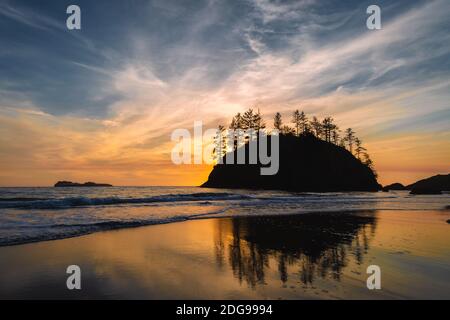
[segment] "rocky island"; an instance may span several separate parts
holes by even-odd
[[[382,191],[387,192],[391,190],[399,191],[400,190],[406,190],[404,185],[400,183],[393,183],[388,185],[387,185],[382,188]]]
[[[112,187],[112,185],[111,184],[97,183],[91,182],[79,183],[68,181],[59,181],[53,186],[56,187]]]
[[[281,115],[277,114],[274,121],[274,127],[280,129],[279,142],[279,171],[273,175],[260,175],[261,164],[251,164],[246,160],[246,164],[226,164],[226,156],[223,157],[222,164],[215,165],[207,180],[201,187],[287,190],[298,192],[328,192],[351,191],[377,191],[382,188],[378,182],[372,163],[367,154],[363,158],[363,148],[351,129],[346,129],[346,136],[341,139],[338,138],[337,126],[333,124],[333,119],[327,116],[322,123],[314,117],[312,121],[307,121],[303,112],[295,111],[294,116],[294,128],[281,125]],[[251,109],[242,116],[238,113],[229,127],[234,129],[239,126],[259,130],[265,127],[253,119],[258,119],[259,111],[256,115]],[[246,148],[245,152],[248,156],[249,142],[239,148],[235,146],[233,151],[235,159],[240,148]]]
[[[450,174],[439,174],[434,176],[423,179],[411,184],[405,186],[400,183],[395,183],[388,185],[384,186],[382,190],[386,192],[393,190],[405,190],[410,191],[410,194],[415,195],[424,194],[422,195],[430,194],[428,195],[437,194],[441,194],[445,191],[450,191]]]
[[[410,194],[440,194],[444,191],[450,191],[450,174],[440,174],[424,179],[420,180],[416,182],[405,187],[406,190],[411,190]]]

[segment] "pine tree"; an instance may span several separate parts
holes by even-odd
[[[334,119],[331,117],[326,117],[322,122],[323,133],[324,135],[325,141],[330,142],[331,142],[331,136],[332,130],[337,127],[336,126],[333,122],[334,122]]]
[[[287,125],[283,125],[281,128],[281,134],[286,135],[295,135],[295,129],[294,129]]]
[[[331,137],[332,142],[336,145],[338,145],[340,141],[340,136],[339,132],[341,131],[339,129],[336,125],[335,128],[332,130]]]
[[[299,123],[300,132],[304,134],[308,132],[309,130],[309,126],[307,117],[303,111],[300,114],[298,119]]]
[[[323,134],[323,130],[322,125],[315,115],[312,119],[312,120],[310,123],[310,127],[311,127],[314,134],[317,138],[321,138],[322,134]]]
[[[242,119],[242,129],[246,130],[249,129],[254,129],[255,127],[255,115],[253,111],[254,110],[250,108],[243,114]]]
[[[355,133],[351,128],[347,128],[345,132],[345,138],[344,138],[348,145],[350,153],[354,154],[353,153],[353,147],[355,140]]]
[[[218,164],[219,163],[220,163],[227,152],[227,135],[225,127],[221,125],[219,125],[215,135],[214,138],[214,143],[213,156]]]
[[[232,121],[229,127],[232,131],[231,134],[233,138],[233,151],[237,149],[237,131],[242,129],[243,123],[242,117],[240,113],[237,113],[235,117],[233,117]]]
[[[292,117],[292,123],[294,124],[295,132],[295,133],[298,137],[300,133],[300,114],[299,110],[295,110]]]
[[[374,164],[369,155],[367,152],[363,152],[362,155],[362,161],[367,167],[371,169],[375,176],[376,177],[378,177],[378,175],[374,167]]]
[[[252,129],[255,129],[256,133],[258,134],[260,131],[261,130],[265,129],[266,126],[264,121],[261,116],[260,111],[258,108],[258,112],[253,115],[253,125]]]
[[[356,136],[355,141],[355,147],[356,145],[355,151],[356,157],[361,160],[361,156],[366,150],[367,149],[362,146],[362,141],[358,138]]]
[[[368,154],[366,148],[362,147],[362,142],[359,138],[355,136],[355,132],[350,128],[346,129],[343,137],[341,137],[340,131],[333,118],[329,116],[324,118],[321,123],[318,118],[314,116],[310,122],[303,111],[295,110],[292,117],[294,128],[287,125],[283,125],[282,117],[280,113],[276,112],[274,119],[274,128],[279,130],[282,135],[294,135],[299,136],[307,133],[311,131],[317,138],[321,138],[328,142],[331,142],[343,148],[347,148],[351,153],[355,152],[355,156],[364,164],[367,166],[376,174],[373,163]],[[229,128],[234,131],[233,136],[233,152],[237,147],[239,130],[245,130],[252,129],[258,132],[266,127],[259,110],[255,113],[250,107],[242,116],[239,112],[233,117]],[[225,155],[227,151],[227,140],[226,131],[223,126],[219,126],[219,132],[215,138],[215,147],[213,152],[219,159]],[[247,137],[245,142],[249,142],[249,137]]]
[[[280,131],[281,131],[282,125],[283,125],[282,122],[282,118],[280,113],[278,111],[275,115],[274,120],[274,128]]]
[[[242,128],[242,117],[240,113],[237,113],[235,117],[233,117],[232,121],[229,127],[229,128],[233,130],[240,129]]]

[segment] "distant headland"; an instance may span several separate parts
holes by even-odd
[[[424,179],[423,179],[409,185],[404,186],[403,184],[399,183],[394,183],[383,187],[383,191],[398,190],[409,190],[411,194],[440,194],[444,191],[450,191],[450,174],[440,174]]]
[[[111,184],[97,183],[91,182],[79,183],[68,181],[59,181],[53,186],[56,187],[112,187],[112,185]]]
[[[377,177],[372,161],[362,143],[351,128],[341,132],[332,117],[326,117],[321,121],[314,116],[310,121],[304,113],[297,110],[292,113],[293,128],[284,124],[280,113],[276,113],[274,119],[274,128],[279,130],[279,171],[273,175],[260,175],[261,163],[251,164],[246,160],[245,164],[226,164],[227,153],[233,153],[232,157],[236,158],[239,150],[245,147],[244,154],[248,155],[250,140],[238,147],[236,142],[228,148],[226,153],[220,155],[222,159],[221,163],[215,165],[207,180],[201,187],[226,188],[261,189],[287,190],[299,192],[328,192],[351,191],[377,191],[381,189],[381,185],[377,181]],[[264,129],[265,125],[259,113],[250,109],[242,115],[238,113],[231,122],[230,129],[252,129],[258,132]],[[219,131],[225,131],[224,126],[219,126]]]

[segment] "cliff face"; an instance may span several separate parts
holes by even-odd
[[[286,190],[304,192],[360,191],[376,191],[381,189],[372,170],[355,158],[349,151],[330,143],[323,141],[312,136],[303,136],[299,137],[289,136],[280,136],[280,148],[279,152],[280,162],[278,173],[271,176],[260,175],[260,164],[219,164],[215,166],[208,179],[201,187],[228,188],[269,189]],[[248,145],[244,146],[248,155]]]

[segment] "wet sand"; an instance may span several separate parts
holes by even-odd
[[[101,232],[75,238],[5,247],[0,247],[0,299],[41,299],[61,298],[152,299],[450,299],[450,225],[446,222],[450,217],[450,211],[368,211],[353,213],[319,213],[291,216],[200,219],[168,224]],[[66,267],[74,264],[80,266],[82,274],[81,290],[66,289]],[[381,290],[369,290],[366,286],[366,267],[377,264],[381,269]]]

